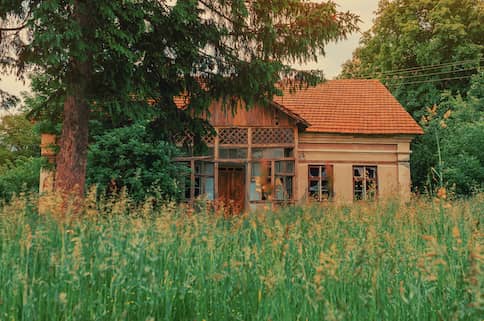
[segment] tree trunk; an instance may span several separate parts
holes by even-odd
[[[84,192],[84,188],[86,172],[88,137],[88,119],[89,113],[87,104],[84,100],[81,93],[77,92],[67,96],[64,104],[63,125],[59,145],[60,149],[58,154],[56,164],[55,191],[64,196],[70,195],[76,198],[82,199]]]
[[[82,60],[78,58],[71,58],[71,67],[70,74],[67,79],[67,94],[64,105],[62,131],[59,143],[60,148],[56,161],[55,191],[63,197],[65,207],[68,197],[73,197],[75,201],[75,209],[84,196],[84,188],[86,173],[88,138],[88,131],[89,109],[87,102],[87,89],[91,75],[91,58],[89,52],[85,52],[85,56]],[[76,0],[74,3],[74,12],[73,17],[78,22],[84,37],[89,30],[89,14],[85,0]],[[85,38],[79,41],[87,42]]]

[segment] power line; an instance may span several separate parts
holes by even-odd
[[[429,65],[420,66],[409,68],[386,71],[378,72],[381,74],[403,73],[407,73],[416,71],[437,69],[445,66],[460,65],[466,63],[472,63],[472,62],[476,63],[484,61],[484,57],[479,59],[471,59],[452,62]]]
[[[432,76],[436,75],[447,74],[457,73],[474,70],[478,68],[479,67],[474,67],[470,68],[462,69],[458,70],[444,71],[426,74],[415,75],[405,76],[394,76],[392,77],[397,77],[399,78],[395,78],[387,77],[384,79],[389,80],[395,79],[396,80],[402,79],[406,79],[415,78]]]
[[[427,83],[443,81],[449,80],[453,80],[470,78],[474,75],[469,75],[467,76],[455,77],[443,78],[439,79],[425,80],[409,82],[398,83],[390,84],[388,85],[405,85],[412,84]]]
[[[474,63],[478,64],[484,61],[484,57],[479,59],[475,59],[458,61],[439,64],[429,65],[422,66],[409,68],[392,70],[379,72],[368,73],[356,78],[362,78],[362,79],[374,77],[377,75],[383,76],[384,75],[391,75],[406,74],[412,72],[427,71],[437,69],[448,66],[452,66],[461,65],[467,63]]]

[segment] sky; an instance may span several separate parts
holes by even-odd
[[[323,70],[326,78],[331,79],[338,75],[341,70],[341,65],[347,60],[351,58],[352,53],[358,45],[361,33],[353,33],[347,40],[328,44],[325,57],[321,57],[315,62],[300,66],[295,67],[305,69],[318,69]],[[378,5],[378,0],[335,0],[340,11],[350,11],[359,15],[361,20],[360,27],[362,33],[371,27],[373,18]],[[18,96],[23,91],[29,91],[29,83],[16,80],[14,76],[8,75],[0,75],[0,88],[5,91]]]

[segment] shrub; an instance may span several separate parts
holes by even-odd
[[[157,139],[150,134],[146,123],[140,122],[129,126],[110,130],[93,138],[95,142],[89,146],[87,185],[97,185],[99,191],[109,193],[117,191],[122,187],[126,187],[128,194],[136,201],[140,201],[149,196],[170,199],[179,199],[182,190],[179,179],[187,169],[171,160],[177,155],[177,148],[164,141]]]
[[[38,192],[40,169],[42,161],[41,157],[19,157],[13,161],[8,161],[0,167],[0,199],[9,200],[15,194],[31,192]]]

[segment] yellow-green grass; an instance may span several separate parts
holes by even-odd
[[[23,196],[0,208],[0,320],[272,320],[481,320],[483,316],[482,232],[484,199],[481,195],[469,200],[446,203],[419,200],[402,206],[395,202],[356,205],[349,207],[291,207],[274,212],[254,213],[228,219],[216,214],[189,212],[175,206],[154,210],[147,205],[135,208],[123,199],[107,201],[80,217],[55,218],[48,215],[38,216],[34,202]]]

